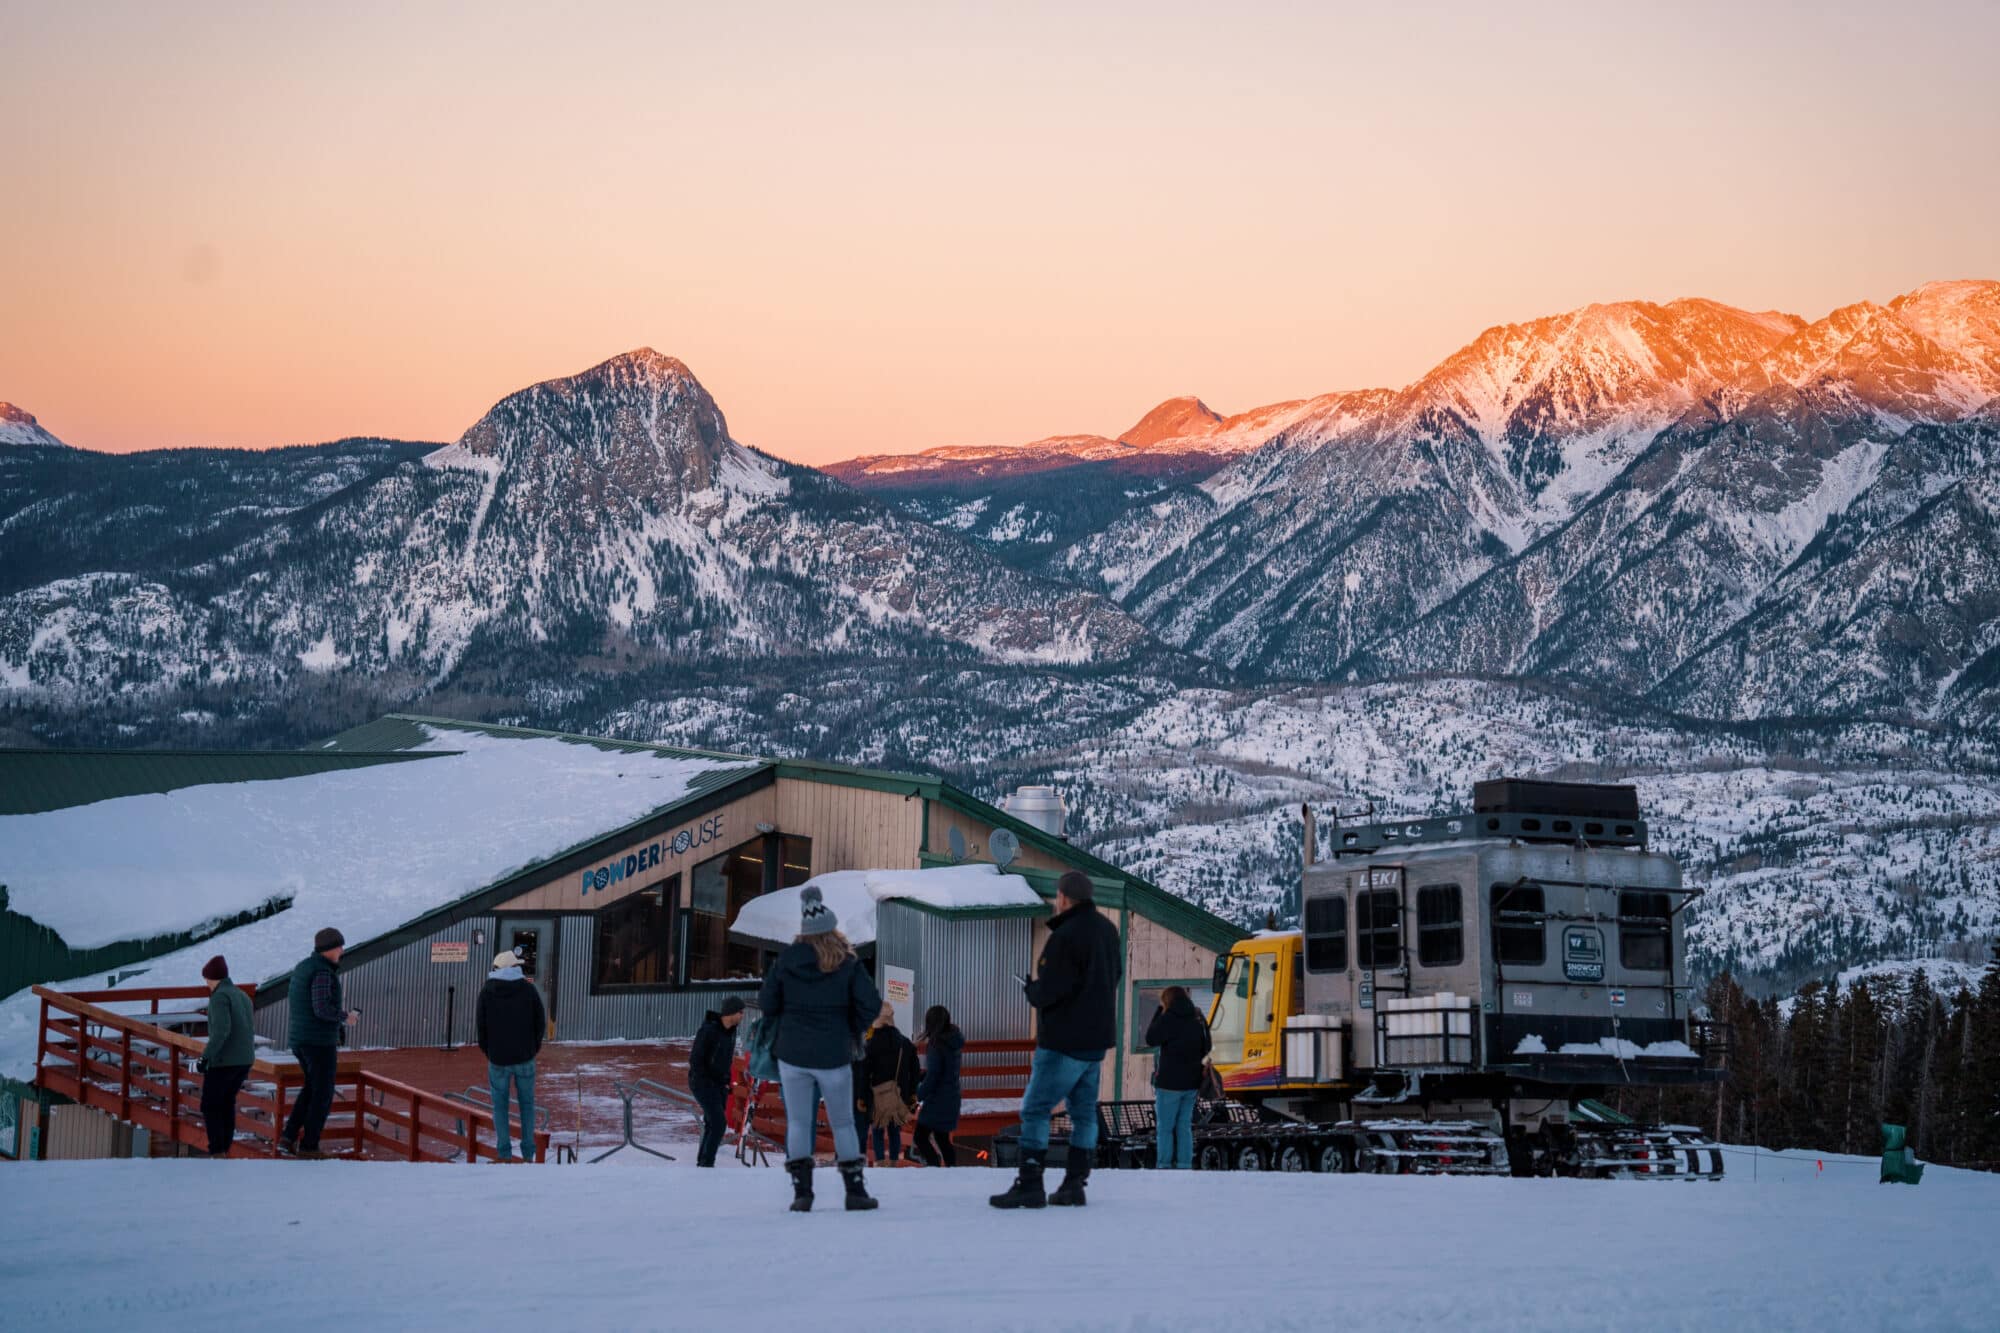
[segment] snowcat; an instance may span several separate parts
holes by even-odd
[[[1634,787],[1501,779],[1476,783],[1471,812],[1331,829],[1324,861],[1307,807],[1299,929],[1259,932],[1217,960],[1212,988],[1213,1062],[1236,1112],[1196,1128],[1198,1168],[1717,1179],[1722,1173],[1721,1150],[1695,1127],[1636,1123],[1597,1100],[1611,1090],[1712,1083],[1722,1078],[1723,1029],[1691,1019],[1685,965],[1684,910],[1695,898],[1673,857],[1650,850]]]

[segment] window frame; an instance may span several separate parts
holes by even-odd
[[[1134,1017],[1128,1044],[1128,1053],[1136,1055],[1157,1054],[1157,1048],[1143,1044],[1145,1031],[1159,1007],[1156,997],[1151,1011],[1143,1010],[1139,1002],[1142,991],[1161,992],[1172,986],[1181,986],[1189,992],[1190,1000],[1196,1003],[1205,1023],[1208,1018],[1208,1012],[1202,1009],[1196,995],[1206,995],[1213,1005],[1212,977],[1194,980],[1174,979],[1133,979],[1129,984],[1130,1012]]]
[[[592,912],[591,976],[589,993],[593,996],[671,992],[681,990],[682,942],[681,918],[685,915],[681,905],[683,872],[675,872]],[[661,948],[663,966],[667,974],[667,980],[655,982],[606,982],[602,980],[602,954],[606,920],[622,910],[628,910],[656,888],[661,892],[661,900],[657,910],[663,918]]]
[[[1339,975],[1349,971],[1349,909],[1347,892],[1343,890],[1308,900],[1301,914],[1302,955],[1306,972],[1315,975]],[[1314,909],[1325,905],[1338,907],[1338,929],[1314,931],[1312,925]],[[1338,945],[1338,963],[1331,966],[1315,966],[1315,946],[1330,941]]]
[[[1495,883],[1490,886],[1488,896],[1493,956],[1497,969],[1515,966],[1527,968],[1545,967],[1548,963],[1547,898],[1545,887],[1539,884],[1511,884]],[[1504,941],[1511,937],[1518,944],[1526,941],[1530,932],[1534,934],[1536,955],[1533,959],[1509,957]],[[1535,922],[1508,921],[1503,914],[1532,914],[1538,918]],[[1531,894],[1536,904],[1532,907],[1515,905]],[[1500,905],[1503,898],[1509,900],[1506,907]]]
[[[1404,958],[1402,892],[1400,888],[1363,888],[1355,891],[1353,933],[1356,940],[1355,965],[1365,971],[1394,970],[1403,966]],[[1386,900],[1392,908],[1392,924],[1376,925],[1374,907],[1380,900]],[[1381,961],[1380,939],[1386,936],[1389,940],[1390,961]],[[1364,926],[1361,920],[1364,902],[1368,905],[1369,923]]]
[[[1673,894],[1657,890],[1620,889],[1618,896],[1618,955],[1621,972],[1669,973],[1672,969],[1672,925],[1674,917]],[[1631,962],[1628,950],[1630,944],[1658,942],[1660,962],[1657,966],[1644,962]],[[1661,909],[1657,914],[1643,909],[1656,906]]]
[[[741,900],[745,902],[781,888],[795,887],[809,879],[813,840],[809,835],[775,832],[758,834],[688,867],[686,888],[676,921],[676,973],[679,990],[743,990],[767,969],[770,950],[730,944],[727,925],[742,904],[730,900],[725,887],[722,940],[723,964],[726,969],[730,948],[749,948],[754,956],[744,978],[696,978],[691,976],[692,943],[698,931],[696,919],[718,915],[695,906],[695,874],[719,862],[726,862],[753,848],[758,854],[749,858],[762,866],[758,888]],[[801,861],[789,860],[795,851]]]
[[[1462,966],[1465,960],[1464,919],[1464,895],[1461,887],[1456,881],[1443,881],[1419,886],[1417,890],[1417,961],[1422,967],[1445,968]],[[1425,910],[1427,895],[1433,902],[1440,899],[1448,892],[1453,915],[1448,922],[1426,923]],[[1435,959],[1428,956],[1432,940],[1448,939],[1452,942],[1451,956]]]

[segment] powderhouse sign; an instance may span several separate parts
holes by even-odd
[[[583,871],[580,877],[580,895],[587,897],[593,890],[603,891],[662,863],[663,859],[678,858],[695,849],[718,841],[724,834],[724,816],[720,813],[678,830],[670,839],[662,839],[623,857]]]

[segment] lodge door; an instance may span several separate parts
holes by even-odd
[[[557,921],[548,917],[506,917],[498,923],[499,951],[511,949],[521,958],[523,976],[535,984],[541,993],[552,1036],[555,1031],[558,964]]]

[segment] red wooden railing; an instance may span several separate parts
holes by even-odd
[[[961,1055],[961,1094],[963,1103],[987,1101],[1011,1103],[1011,1110],[962,1112],[957,1137],[988,1138],[1019,1120],[1018,1107],[1032,1067],[1033,1039],[968,1040]],[[777,1144],[784,1144],[786,1122],[781,1097],[774,1087],[757,1100],[752,1123],[757,1131]],[[833,1150],[823,1106],[817,1127],[818,1148],[826,1153]],[[923,1053],[926,1044],[919,1043],[919,1054]]]
[[[203,1077],[193,1066],[206,1043],[158,1025],[161,1000],[207,1001],[206,987],[61,992],[38,986],[32,988],[41,1001],[36,1084],[74,1101],[100,1109],[175,1144],[205,1147],[208,1136],[199,1112]],[[334,1100],[321,1141],[322,1150],[413,1161],[477,1160],[496,1156],[497,1133],[494,1113],[366,1071],[359,1055],[345,1051],[338,1056]],[[290,1058],[258,1056],[237,1102],[237,1152],[275,1156],[278,1134],[302,1084],[300,1069]],[[550,1133],[538,1129],[532,1137],[534,1160],[545,1160]],[[150,1006],[145,1014],[126,1014],[103,1006],[142,1002]],[[510,1114],[509,1126],[525,1154],[530,1140]]]

